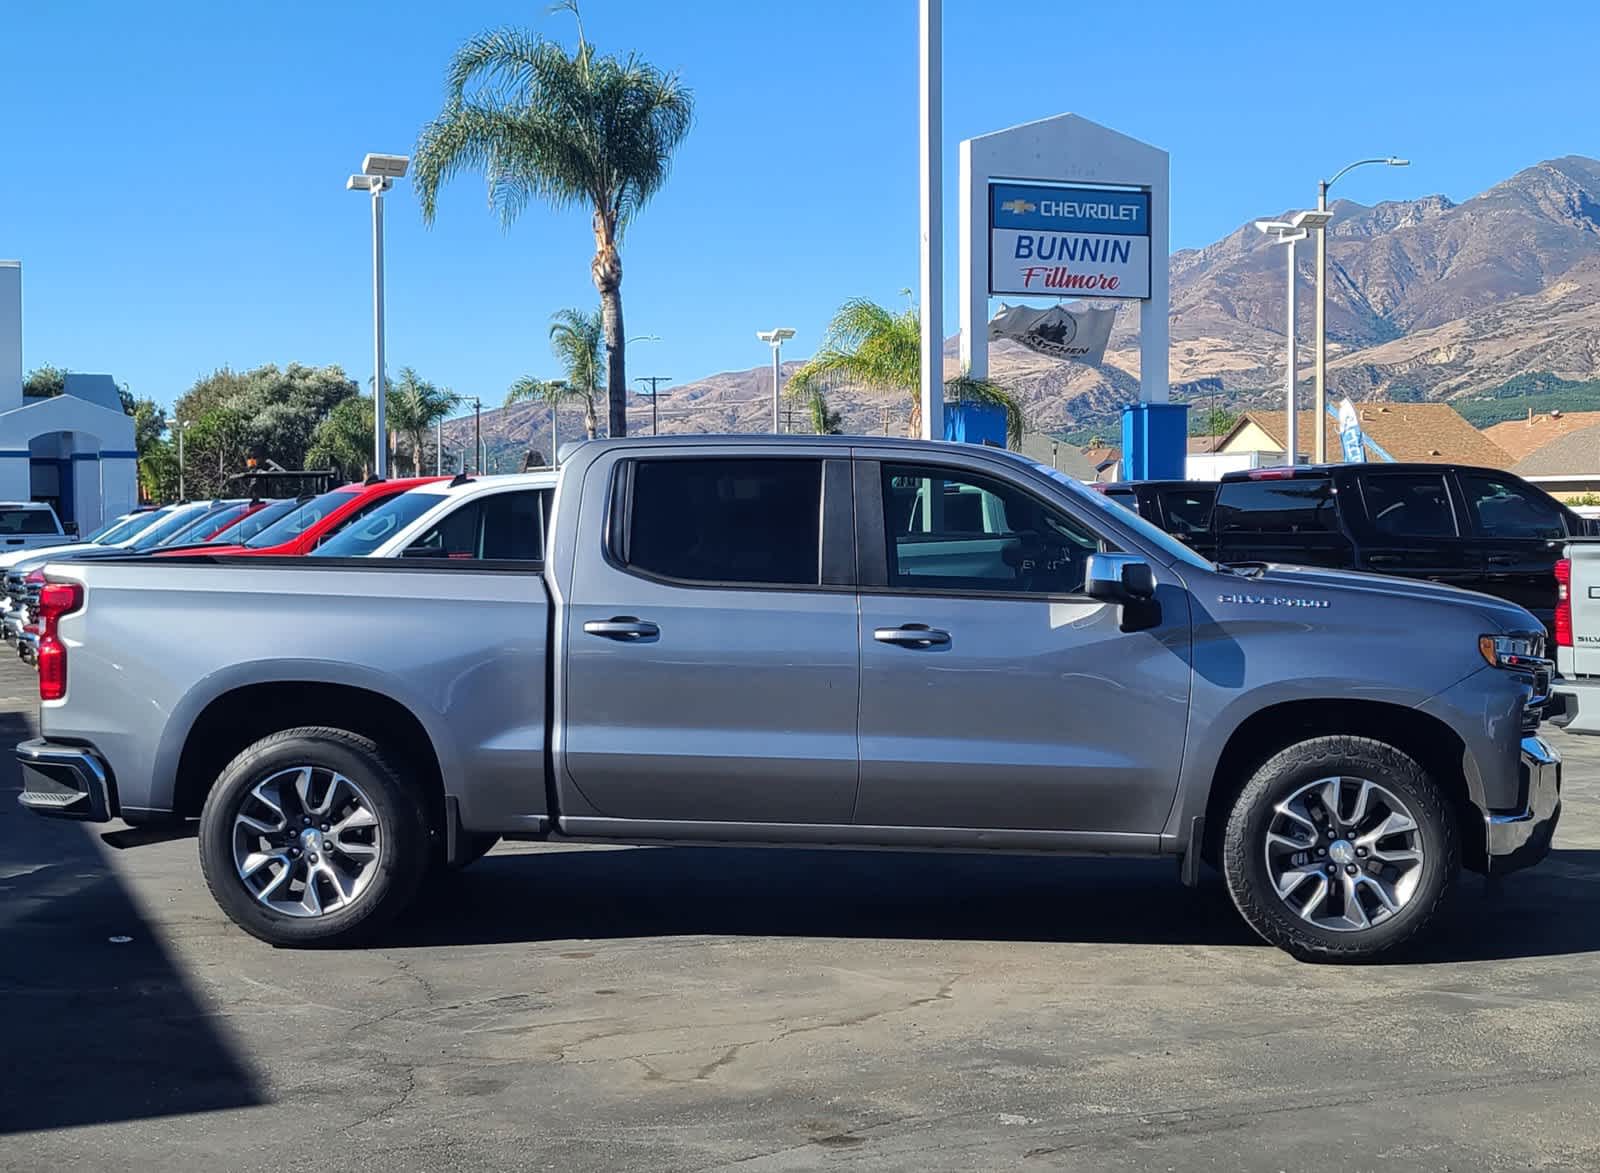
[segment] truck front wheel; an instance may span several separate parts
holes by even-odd
[[[1436,782],[1412,758],[1390,744],[1368,738],[1342,735],[1313,738],[1282,750],[1260,767],[1236,800],[1224,833],[1223,869],[1230,895],[1245,920],[1266,940],[1304,961],[1365,959],[1397,947],[1431,923],[1455,882],[1460,849],[1451,810]]]
[[[236,924],[255,937],[277,946],[339,945],[358,941],[386,923],[412,902],[429,862],[428,826],[421,795],[371,740],[336,728],[304,727],[275,733],[249,746],[226,767],[207,797],[200,820],[199,849],[203,872],[214,899]]]

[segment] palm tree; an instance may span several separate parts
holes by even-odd
[[[841,434],[843,430],[843,421],[840,413],[830,409],[824,393],[821,388],[813,388],[806,404],[814,434],[829,435]]]
[[[511,385],[505,399],[505,406],[509,407],[520,402],[543,402],[549,407],[550,419],[552,466],[559,464],[559,407],[563,400],[576,397],[564,380],[543,380],[530,376],[522,376]],[[588,414],[592,415],[592,405]]]
[[[605,364],[602,354],[604,343],[603,311],[584,312],[573,307],[556,312],[549,333],[553,351],[564,369],[566,396],[581,400],[584,406],[584,425],[587,438],[594,439],[598,434],[596,398],[606,392],[602,377]]]
[[[445,107],[421,132],[414,159],[414,178],[426,222],[432,223],[440,186],[462,170],[481,170],[486,176],[490,204],[507,227],[534,198],[560,209],[582,205],[590,210],[595,247],[590,273],[602,303],[609,395],[609,435],[626,435],[626,381],[619,245],[627,224],[665,183],[673,154],[692,126],[693,96],[675,74],[663,72],[637,56],[599,56],[585,38],[576,0],[556,4],[578,18],[578,45],[574,54],[536,34],[510,27],[473,36],[457,50],[447,70]]]
[[[920,376],[920,317],[914,305],[898,313],[867,299],[852,299],[843,305],[828,325],[822,348],[788,379],[787,394],[808,399],[817,390],[839,382],[860,385],[872,390],[907,396],[911,400],[910,435],[921,434]],[[1025,421],[1021,405],[1009,391],[994,382],[963,374],[944,380],[946,401],[968,400],[1002,406],[1006,411],[1008,441],[1014,446],[1020,443]]]
[[[424,446],[427,431],[451,413],[460,404],[460,396],[446,388],[442,388],[419,377],[412,367],[401,368],[398,380],[388,384],[386,398],[387,426],[407,436],[411,443],[413,476],[424,475],[423,464]]]

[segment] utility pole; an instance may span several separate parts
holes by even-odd
[[[647,377],[638,377],[636,381],[650,384],[650,393],[652,408],[652,437],[658,433],[658,417],[657,406],[658,384],[671,381],[671,377],[663,376],[649,376]]]
[[[482,475],[484,468],[484,458],[481,428],[481,398],[476,396],[471,397],[474,406],[475,428],[475,461],[478,474]]]
[[[179,476],[178,497],[179,501],[185,500],[185,469],[184,446],[184,431],[186,424],[182,421],[173,421],[178,434],[178,452]]]

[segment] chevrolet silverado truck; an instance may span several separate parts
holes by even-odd
[[[1332,570],[1219,567],[1123,508],[1046,467],[1000,449],[890,439],[668,437],[581,444],[558,476],[543,562],[471,558],[241,558],[213,555],[50,564],[39,604],[40,738],[20,745],[24,805],[44,816],[197,825],[199,863],[217,903],[244,931],[281,946],[356,942],[405,910],[434,868],[468,864],[498,837],[1176,857],[1183,882],[1196,883],[1203,859],[1220,868],[1237,909],[1261,936],[1303,959],[1359,959],[1400,945],[1432,922],[1463,868],[1499,875],[1546,855],[1560,808],[1561,761],[1537,735],[1551,673],[1539,622],[1517,605],[1448,587]]]

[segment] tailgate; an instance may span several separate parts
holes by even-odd
[[[1600,676],[1600,542],[1573,542],[1567,546],[1567,556],[1571,562],[1570,600],[1572,617],[1573,645],[1570,649],[1559,649],[1559,670],[1566,676]]]

